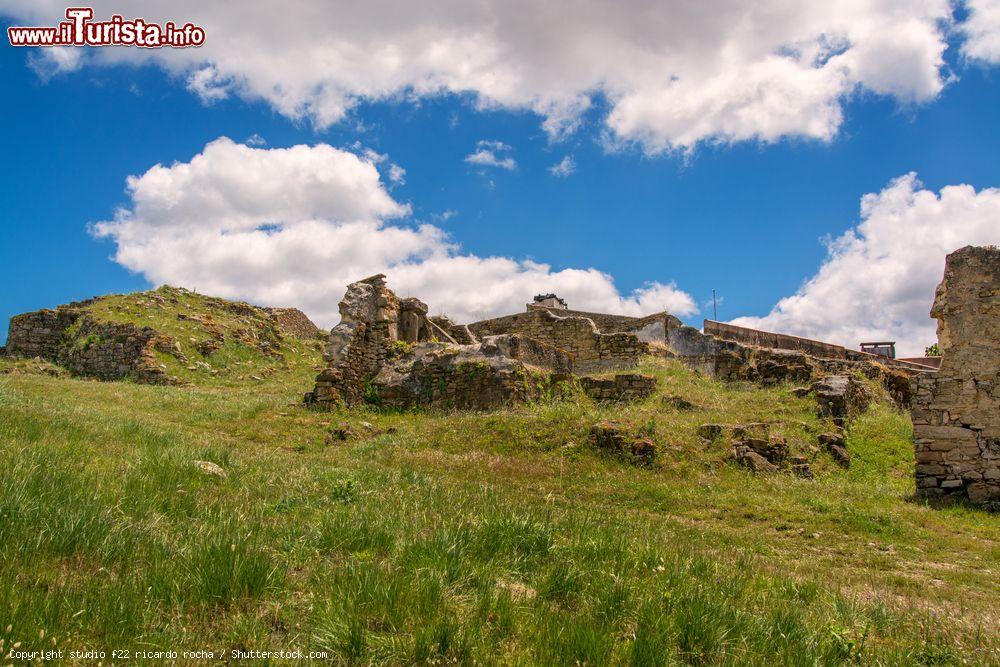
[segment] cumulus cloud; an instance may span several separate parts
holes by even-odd
[[[571,156],[565,156],[560,162],[549,167],[548,171],[554,176],[562,178],[566,177],[574,173],[576,169],[575,163]]]
[[[962,49],[964,54],[971,58],[989,63],[1000,63],[1000,0],[967,0],[968,18],[961,27],[966,39]]]
[[[861,201],[861,223],[829,243],[827,259],[814,276],[807,280],[795,295],[781,299],[766,317],[740,317],[732,323],[833,342],[854,348],[862,341],[895,340],[901,356],[919,356],[936,338],[936,323],[929,315],[936,287],[943,275],[945,255],[965,245],[1000,244],[1000,189],[992,188],[977,191],[969,185],[944,186],[938,193],[924,189],[913,172],[894,180],[880,192],[865,195]]]
[[[416,99],[444,94],[470,95],[479,108],[530,110],[541,116],[543,128],[555,138],[574,130],[597,98],[609,108],[602,121],[612,143],[639,143],[647,151],[690,150],[702,141],[774,141],[791,135],[829,141],[841,127],[843,100],[859,89],[893,97],[906,104],[933,100],[947,80],[943,57],[953,20],[950,0],[829,0],[823,3],[788,0],[668,0],[661,2],[597,0],[505,0],[421,2],[380,1],[359,3],[302,0],[291,4],[252,0],[236,3],[206,3],[196,0],[135,0],[127,12],[157,21],[194,21],[207,30],[205,45],[190,49],[88,49],[87,61],[97,64],[154,61],[187,82],[189,88],[208,103],[230,95],[268,101],[277,111],[293,119],[307,119],[320,128],[343,119],[360,101]],[[968,0],[973,15],[967,30],[970,54],[983,58],[995,53],[995,0]],[[60,0],[8,0],[1,12],[27,24],[53,24],[62,18],[66,4]],[[98,19],[122,10],[121,3],[94,0]],[[62,58],[50,48],[42,56]]]
[[[482,166],[495,167],[507,170],[512,170],[516,168],[516,162],[510,154],[512,150],[510,146],[502,142],[493,140],[481,140],[477,142],[476,150],[465,157],[465,162],[475,165]]]
[[[92,225],[93,234],[116,243],[115,261],[157,283],[170,283],[221,296],[246,299],[265,305],[297,305],[325,327],[338,321],[337,305],[348,282],[379,272],[387,273],[391,287],[402,295],[416,295],[428,302],[435,313],[446,313],[463,322],[519,310],[536,292],[557,292],[577,308],[638,315],[665,309],[686,316],[697,311],[692,298],[672,284],[651,283],[627,296],[620,294],[610,276],[592,268],[555,270],[543,263],[500,257],[483,257],[462,253],[442,229],[430,224],[406,224],[410,207],[393,199],[381,180],[375,161],[362,152],[338,149],[324,144],[283,148],[257,148],[222,138],[210,143],[190,161],[152,167],[142,175],[127,178],[128,205],[116,211],[113,219]]]

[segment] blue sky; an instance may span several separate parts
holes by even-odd
[[[604,123],[613,104],[597,93],[574,131],[554,136],[543,128],[544,114],[520,104],[483,105],[475,94],[449,91],[359,100],[345,116],[326,126],[309,117],[290,118],[274,100],[246,93],[212,101],[192,90],[188,70],[140,61],[117,65],[93,63],[52,74],[37,51],[0,46],[0,82],[8,100],[0,114],[4,137],[0,174],[0,208],[5,214],[0,258],[0,318],[101,293],[146,289],[171,270],[162,266],[134,271],[115,260],[116,238],[94,238],[87,225],[112,219],[118,207],[135,208],[125,180],[158,164],[188,163],[220,136],[240,144],[256,134],[258,151],[320,143],[360,155],[365,148],[386,156],[375,161],[385,194],[409,211],[390,224],[411,229],[427,223],[446,233],[455,253],[483,258],[497,256],[548,264],[551,272],[592,268],[609,276],[623,299],[652,282],[673,287],[697,304],[684,317],[694,324],[711,315],[711,290],[720,294],[719,318],[758,317],[750,323],[855,344],[849,337],[878,334],[903,338],[916,326],[914,341],[927,339],[934,326],[910,304],[887,320],[870,314],[881,310],[878,299],[914,300],[899,286],[871,290],[872,303],[850,305],[868,297],[863,287],[844,286],[844,304],[820,303],[801,315],[771,313],[777,302],[795,293],[832,260],[823,239],[836,239],[861,223],[860,198],[892,189],[895,178],[916,172],[904,211],[877,206],[877,223],[903,241],[893,265],[924,215],[919,193],[940,197],[943,188],[968,184],[970,215],[991,216],[1000,179],[1000,70],[989,61],[962,56],[960,38],[951,33],[941,68],[942,90],[917,102],[859,87],[835,99],[844,115],[831,138],[813,138],[794,131],[767,140],[711,136],[692,145],[659,150],[641,142],[613,142]],[[217,291],[260,301],[264,284],[286,267],[261,263],[243,279],[236,275]],[[476,310],[453,294],[466,289],[483,291],[483,283],[445,283],[422,297],[445,310]],[[499,154],[517,162],[513,169],[474,165],[465,160],[482,140],[508,145]],[[949,243],[1000,241],[1000,216],[994,227],[980,221],[956,226]],[[326,321],[340,296],[334,283],[297,303]],[[915,268],[873,275],[872,281],[938,282],[941,268],[933,265],[916,277]],[[796,328],[813,311],[861,312],[847,329],[820,318]],[[500,305],[523,302],[552,285],[527,283]],[[568,156],[575,168],[568,176],[554,176],[549,169]],[[393,183],[387,175],[390,163],[405,169],[405,182]],[[868,259],[880,255],[877,243],[862,248]],[[946,227],[955,220],[943,218],[927,223]]]

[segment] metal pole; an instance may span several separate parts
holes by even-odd
[[[716,290],[714,289],[712,290],[713,296],[713,320],[718,321],[717,315],[717,311]]]

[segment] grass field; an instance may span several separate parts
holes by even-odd
[[[3,651],[40,649],[223,650],[235,649],[325,651],[335,664],[845,664],[999,664],[1000,655],[1000,518],[961,505],[936,508],[912,500],[912,447],[909,418],[879,405],[853,423],[847,441],[855,462],[847,472],[808,447],[823,430],[810,399],[794,398],[789,389],[722,386],[670,362],[647,362],[646,370],[661,377],[660,393],[681,395],[699,406],[694,412],[671,410],[657,396],[634,406],[597,406],[584,397],[489,414],[382,413],[364,408],[338,412],[312,412],[298,403],[312,383],[306,362],[276,371],[280,381],[155,387],[51,377],[29,361],[0,361],[0,441],[0,629]],[[770,421],[812,459],[816,480],[754,476],[727,461],[727,443],[704,444],[694,432],[704,422]],[[592,451],[586,444],[587,429],[598,418],[613,418],[654,430],[661,449],[657,464],[646,470]],[[225,479],[202,472],[193,460],[213,461],[228,473]],[[344,441],[329,434],[343,422],[355,433]]]

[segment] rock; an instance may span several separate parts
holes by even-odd
[[[716,424],[704,424],[698,427],[697,432],[698,436],[703,439],[709,441],[713,441],[720,437],[725,432],[725,426],[721,424]]]
[[[843,467],[848,468],[851,462],[851,457],[849,452],[846,447],[838,444],[831,444],[833,443],[827,445],[827,450],[837,463]]]
[[[841,375],[831,375],[813,384],[810,389],[815,393],[817,404],[817,412],[820,417],[830,418],[839,426],[843,426],[852,419],[864,411],[872,401],[871,393],[862,383],[852,377]]]
[[[228,476],[225,470],[218,465],[210,461],[198,460],[191,462],[203,472],[209,475],[215,476],[221,479],[227,479]]]
[[[746,423],[733,425],[729,428],[734,438],[740,439],[750,437],[768,437],[768,433],[770,428],[770,424],[763,422],[750,422]]]
[[[812,391],[810,387],[796,387],[791,390],[791,393],[798,398],[802,398],[808,396]]]
[[[842,432],[822,433],[818,437],[820,443],[839,465],[845,468],[850,466],[851,459],[850,454],[846,446],[845,438]]]
[[[357,433],[353,430],[349,424],[342,422],[336,427],[331,428],[326,437],[326,442],[329,444],[336,441],[344,442],[357,436]]]
[[[611,379],[600,379],[586,376],[579,379],[580,386],[586,395],[597,401],[631,402],[647,398],[655,392],[657,382],[655,377],[651,375],[635,374],[617,374]]]
[[[662,398],[661,401],[664,407],[680,411],[689,411],[697,409],[698,406],[682,397],[674,395],[667,395]]]
[[[831,432],[818,435],[818,440],[821,445],[828,448],[829,446],[834,445],[845,446],[845,435],[841,432]]]
[[[650,465],[656,457],[657,448],[654,442],[646,436],[636,435],[618,422],[607,420],[601,420],[593,425],[590,430],[589,437],[590,444],[596,448],[616,455],[628,457],[640,465]]]
[[[757,474],[774,474],[780,471],[778,467],[756,452],[748,449],[737,456],[737,461],[742,465]]]
[[[221,348],[222,343],[214,337],[197,342],[195,346],[197,351],[201,354],[206,357],[210,356]]]
[[[793,474],[804,479],[813,479],[814,475],[808,463],[794,463],[791,467]]]

